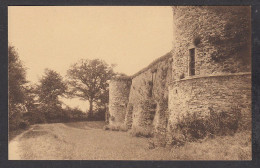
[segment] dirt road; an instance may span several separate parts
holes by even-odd
[[[104,131],[102,128],[104,124],[101,122],[82,122],[78,123],[63,124],[61,123],[49,124],[35,125],[30,129],[12,140],[9,144],[9,159],[12,160],[68,160],[97,160],[101,159],[108,160],[136,160],[159,159],[168,159],[166,158],[160,158],[160,149],[156,149],[157,151],[149,150],[147,140],[148,139],[132,137],[125,132]],[[165,153],[165,149],[162,149]]]

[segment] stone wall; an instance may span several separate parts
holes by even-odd
[[[125,78],[116,78],[112,79],[109,83],[109,124],[120,124],[124,123],[128,101],[131,83],[131,78],[127,78],[123,77]]]
[[[220,6],[178,6],[173,8],[173,28],[174,32],[173,49],[173,79],[176,80],[189,76],[189,49],[194,48],[195,50],[195,75],[202,75],[224,73],[250,72],[251,64],[250,43],[251,41],[250,36],[251,32],[250,23],[250,6],[230,6],[226,7]]]
[[[205,116],[209,114],[211,108],[217,112],[225,111],[229,111],[234,108],[241,110],[243,122],[251,122],[251,73],[238,73],[234,74],[215,75],[203,77],[196,77],[188,79],[184,79],[177,81],[172,82],[169,88],[169,109],[170,113],[169,120],[169,124],[172,128],[176,124],[178,119],[180,119],[186,115],[187,113],[191,114],[196,113],[202,116]]]
[[[149,126],[157,128],[166,126],[165,122],[161,122],[165,120],[168,104],[168,84],[171,80],[172,66],[172,57],[171,53],[167,53],[167,54],[163,56],[156,60],[147,67],[135,74],[132,79],[132,85],[130,90],[129,101],[129,114],[126,115],[126,122],[129,127],[133,127],[138,126],[144,127]],[[165,101],[167,103],[161,103]],[[167,106],[165,107],[161,107],[159,106]]]

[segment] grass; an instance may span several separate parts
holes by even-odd
[[[22,129],[18,129],[10,131],[9,130],[8,136],[8,140],[9,142],[22,133],[29,129],[29,126],[28,128]]]
[[[133,127],[129,132],[130,135],[137,137],[143,137],[148,138],[153,137],[153,130],[150,128],[137,127]]]
[[[105,131],[101,129],[94,129],[98,127],[101,128],[102,124],[99,122],[91,122],[87,123],[81,122],[75,122],[68,125],[60,123],[50,124],[45,124],[33,125],[31,130],[23,135],[18,142],[21,154],[20,153],[21,159],[38,160],[82,160],[80,159],[87,160],[251,160],[251,131],[246,131],[233,134],[235,135],[217,136],[214,138],[205,138],[195,142],[188,142],[180,147],[167,147],[149,148],[147,141],[150,139],[139,137],[129,136],[127,132],[111,131]],[[83,129],[85,125],[91,126],[94,128],[87,129]],[[140,132],[144,135],[143,131],[139,129],[135,129],[136,133]]]
[[[105,160],[118,159],[122,160],[127,158],[132,159],[137,159],[141,156],[146,155],[146,139],[135,138],[130,136],[124,132],[104,131],[101,129],[97,129],[93,128],[89,129],[81,129],[83,124],[78,122],[73,124],[69,124],[73,126],[68,126],[62,123],[44,124],[38,125],[34,125],[32,129],[28,134],[24,135],[19,139],[18,144],[20,154],[19,155],[21,159],[30,160],[71,160],[69,159],[78,160],[84,159],[88,160],[107,159]],[[38,131],[39,133],[40,131],[47,132],[47,134],[42,134],[34,133]],[[100,125],[100,123],[92,123],[92,125]]]
[[[105,125],[106,123],[103,121],[84,121],[82,122],[76,122],[64,123],[64,125],[71,127],[82,129],[91,128],[102,129]]]
[[[23,134],[22,138],[27,138],[25,139],[34,138],[35,137],[44,135],[48,133],[49,132],[42,130],[44,131],[38,130],[33,130],[28,132],[27,132],[24,134]]]
[[[114,124],[112,125],[105,125],[103,128],[103,130],[120,131],[121,131],[125,132],[129,130],[128,129],[127,125],[123,124]]]
[[[173,156],[172,157],[178,160],[251,160],[252,158],[251,134],[251,132],[247,131],[246,131],[234,134],[234,136],[218,136],[212,139],[204,139],[198,142],[191,142],[187,143],[183,146],[175,148],[172,148],[172,152]]]

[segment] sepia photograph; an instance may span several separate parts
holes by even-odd
[[[251,40],[251,6],[8,6],[8,160],[167,160],[171,161],[208,160],[247,160],[252,161],[252,123]]]

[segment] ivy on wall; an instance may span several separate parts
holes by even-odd
[[[233,17],[230,17],[227,21],[225,25],[224,24],[223,34],[217,34],[213,36],[208,36],[208,42],[216,49],[211,55],[212,60],[216,62],[217,63],[221,63],[231,58],[235,59],[246,69],[250,64],[251,60],[250,53],[250,39],[251,41],[250,34],[251,34],[250,29],[250,20],[247,18],[250,18],[250,13],[249,8],[246,8],[242,10],[236,10],[230,11],[231,9],[225,11],[230,13],[232,12]],[[223,13],[223,8],[219,14]]]

